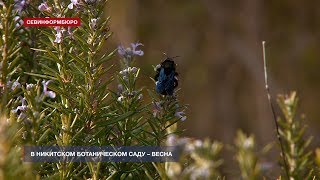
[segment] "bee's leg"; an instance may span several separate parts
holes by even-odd
[[[155,81],[158,81],[159,75],[159,73],[157,73],[154,78]]]
[[[178,85],[178,81],[175,77],[174,82],[174,87],[175,89]]]

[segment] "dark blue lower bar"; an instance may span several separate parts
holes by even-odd
[[[179,149],[173,146],[115,146],[117,147],[109,146],[68,146],[64,147],[56,146],[24,146],[24,161],[27,162],[174,162],[178,161],[180,152]]]

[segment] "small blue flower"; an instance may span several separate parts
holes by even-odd
[[[26,99],[21,97],[20,96],[21,102],[22,105],[17,107],[17,108],[12,111],[16,113],[20,110],[20,112],[23,112],[27,110]]]
[[[92,19],[91,19],[89,24],[90,28],[94,30],[95,29],[97,29],[97,20],[99,19],[94,18]]]
[[[79,5],[79,1],[77,0],[71,0],[71,2],[68,6],[69,9],[73,9],[75,7],[73,6],[78,6]]]
[[[182,121],[184,121],[188,118],[185,116],[185,112],[181,111],[179,112],[178,110],[175,114],[175,116],[181,120]]]
[[[139,70],[137,69],[139,68],[134,67],[130,68],[129,72],[131,72],[135,73]]]
[[[117,100],[119,102],[123,101],[125,98],[123,95],[120,95]]]
[[[53,29],[55,29],[57,33],[56,32],[55,36],[56,40],[55,38],[54,43],[59,43],[57,44],[61,43],[64,31],[65,31],[65,29],[60,27],[56,27]]]
[[[136,55],[139,56],[143,56],[144,54],[145,53],[141,50],[137,50],[137,47],[142,46],[144,45],[141,43],[131,43],[131,47],[133,48],[127,48],[125,49],[123,45],[118,46],[118,53],[122,56],[127,59],[131,59],[132,57]]]
[[[19,17],[21,16],[16,16],[15,15],[14,20],[16,23],[15,27],[19,27],[23,25],[23,20]]]
[[[16,11],[20,14],[21,12],[26,6],[27,5],[26,0],[14,0],[15,4],[14,7]]]
[[[16,88],[20,88],[21,86],[21,84],[17,81],[13,82],[13,83],[11,87],[11,90],[15,90]]]
[[[39,11],[43,11],[41,12],[46,11],[50,12],[51,10],[51,9],[47,4],[46,2],[42,3],[38,6]]]
[[[121,70],[119,73],[124,76],[128,74],[128,73],[127,69],[123,69],[125,70]]]
[[[84,1],[88,4],[92,4],[91,5],[95,3],[96,3],[97,0],[86,0]]]
[[[16,89],[17,88],[21,88],[21,84],[17,81],[19,80],[17,80],[13,82],[9,80],[8,79],[6,86],[7,88],[12,90],[12,91]]]
[[[74,39],[73,30],[72,32],[70,25],[67,30],[67,34],[69,35],[71,39]]]
[[[119,84],[118,87],[118,92],[121,93],[122,93],[124,89],[122,84]]]
[[[48,84],[52,81],[50,80],[46,81],[44,80],[42,81],[43,87],[43,93],[46,97],[47,96],[51,98],[55,98],[56,94],[56,93],[52,91],[48,91],[47,88]]]
[[[26,88],[27,90],[31,90],[35,85],[31,83],[31,84],[26,83]]]
[[[120,75],[126,76],[130,73],[136,73],[138,69],[135,67],[129,67],[125,69],[124,69],[118,73],[122,74]]]
[[[158,102],[154,101],[153,104],[153,116],[156,117],[157,117],[158,114],[160,114],[163,108],[161,104],[162,104],[162,102]]]
[[[143,44],[141,43],[134,43],[136,44],[132,43],[131,44],[132,48],[132,52],[134,55],[143,56],[144,54],[145,53],[141,50],[137,50],[135,49],[139,46],[143,46]]]

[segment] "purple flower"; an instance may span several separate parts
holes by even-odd
[[[138,69],[136,67],[132,67],[129,71],[130,72],[136,73]]]
[[[13,82],[13,83],[11,87],[11,90],[15,90],[16,88],[20,88],[21,86],[21,84],[17,81]]]
[[[68,6],[69,9],[73,9],[75,7],[73,6],[78,6],[79,2],[78,0],[71,0],[71,2]]]
[[[23,21],[19,16],[15,16],[14,19],[14,20],[16,23],[15,27],[19,27],[23,25]]]
[[[89,25],[91,29],[96,29],[97,27],[97,20],[98,19],[95,18],[91,19]]]
[[[17,80],[13,82],[9,80],[10,81],[7,81],[6,87],[12,90],[16,90],[14,89],[19,88],[21,87],[21,84],[17,81],[19,80]],[[0,86],[0,87],[4,87],[2,86]]]
[[[26,1],[24,0],[14,0],[15,5],[14,6],[15,10],[20,14],[23,9],[24,9],[26,5]]]
[[[55,34],[55,38],[56,38],[54,41],[54,43],[61,43],[62,39],[63,32],[66,31],[64,29],[59,27],[55,27],[54,29],[58,32]]]
[[[135,73],[139,70],[135,67],[130,67],[126,68],[120,71],[119,73],[124,76],[126,76],[130,73]]]
[[[71,29],[70,25],[67,30],[67,32],[71,39],[74,39],[73,32]]]
[[[125,70],[121,70],[119,73],[124,76],[126,76],[128,73],[128,69],[123,69]]]
[[[117,99],[118,102],[120,102],[124,100],[126,98],[122,95],[120,95]]]
[[[156,117],[157,117],[157,116],[162,110],[163,109],[161,104],[163,103],[159,102],[155,102],[154,100],[153,105],[153,116]]]
[[[123,86],[124,85],[120,84],[118,86],[118,92],[121,93],[123,92]]]
[[[137,47],[141,45],[142,46],[144,45],[141,43],[134,43],[136,44],[132,43],[131,42],[132,50],[133,54],[136,55],[143,56],[144,54],[145,53],[141,50],[136,50]]]
[[[51,98],[55,98],[56,95],[55,92],[51,91],[48,91],[47,88],[48,84],[52,81],[50,80],[46,81],[44,80],[42,81],[43,87],[43,93],[46,97],[47,96]]]
[[[20,97],[22,105],[17,107],[17,108],[12,111],[16,113],[20,110],[21,111],[26,111],[27,107],[26,103],[26,99],[21,97]]]
[[[92,4],[96,3],[97,0],[86,0],[84,1],[88,4]]]
[[[125,55],[127,52],[125,48],[123,48],[125,47],[121,45],[119,46],[118,47],[118,52],[121,56],[125,56]],[[127,49],[130,50],[130,48]]]
[[[50,9],[46,2],[42,3],[38,6],[39,11],[50,11]]]
[[[182,111],[178,112],[178,110],[175,114],[175,116],[181,120],[182,121],[184,121],[188,118],[185,116],[185,112]]]
[[[35,85],[31,83],[31,84],[26,83],[26,88],[27,90],[31,90]]]
[[[127,48],[125,49],[123,45],[118,46],[118,53],[122,56],[127,59],[131,59],[132,57],[136,55],[139,56],[143,56],[144,54],[145,53],[141,50],[139,50],[135,49],[139,46],[143,46],[143,44],[141,43],[131,43],[131,47],[133,48]]]

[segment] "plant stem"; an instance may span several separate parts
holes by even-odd
[[[263,55],[264,67],[264,71],[265,87],[267,94],[268,99],[271,109],[273,116],[274,122],[276,127],[277,135],[278,140],[280,144],[282,156],[284,164],[285,171],[286,173],[287,179],[289,179],[289,175],[287,162],[286,157],[284,152],[284,148],[282,140],[280,135],[280,131],[279,124],[278,124],[276,115],[270,92],[268,82],[268,78],[267,69],[266,60],[265,45],[265,41],[262,41]]]
[[[0,111],[1,114],[6,113],[6,108],[2,109],[2,107],[5,107],[7,103],[7,96],[8,92],[7,81],[7,76],[8,58],[8,37],[9,25],[9,21],[8,19],[11,13],[12,7],[12,5],[8,5],[10,6],[5,10],[3,19],[1,20],[5,21],[3,23],[3,27],[4,35],[3,33],[2,56],[2,62],[0,62],[2,64],[1,73],[0,85],[3,86],[3,95],[1,103],[1,107]]]

